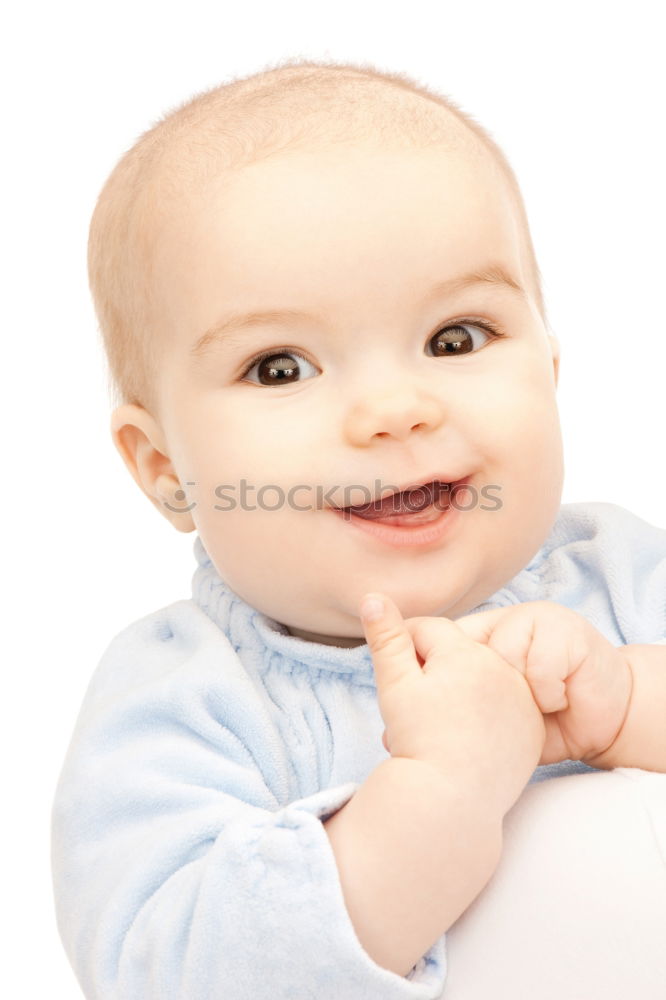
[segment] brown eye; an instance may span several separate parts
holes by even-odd
[[[458,355],[470,353],[475,350],[474,339],[471,334],[470,330],[478,330],[482,328],[473,324],[453,324],[438,331],[430,340],[435,356]],[[484,331],[486,338],[490,338],[491,334]]]
[[[262,384],[273,384],[277,382],[292,382],[297,380],[299,372],[298,363],[293,359],[285,355],[274,355],[260,361],[258,365],[258,370],[259,378]]]
[[[246,378],[256,368],[259,381],[258,384],[268,386],[292,384],[301,380],[302,370],[302,365],[308,366],[316,373],[316,369],[305,359],[295,353],[291,354],[284,351],[280,351],[264,355],[256,359],[245,372],[244,379],[256,383],[255,379]]]

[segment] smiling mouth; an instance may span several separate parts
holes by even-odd
[[[349,516],[353,515],[368,520],[380,520],[390,522],[393,517],[403,519],[407,516],[421,522],[425,514],[431,518],[449,508],[453,489],[462,484],[462,480],[450,483],[445,483],[436,480],[389,495],[361,505],[352,505],[338,509]]]

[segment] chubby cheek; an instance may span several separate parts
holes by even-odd
[[[539,358],[514,366],[504,379],[495,377],[483,395],[483,404],[475,408],[475,437],[482,445],[485,465],[495,482],[501,485],[502,511],[505,516],[518,516],[547,521],[559,505],[564,472],[561,428],[553,382],[543,359]]]
[[[294,521],[294,515],[284,511],[243,511],[238,510],[218,514],[216,518],[209,513],[201,517],[197,526],[203,543],[218,573],[232,589],[252,606],[278,621],[293,621],[294,609],[298,608],[300,616],[296,623],[308,628],[312,602],[318,603],[315,582],[321,563],[316,552],[316,541]]]
[[[255,453],[247,446],[248,440],[242,435],[233,441],[233,447],[204,448],[191,452],[191,465],[197,484],[195,496],[197,504],[192,513],[196,529],[218,572],[239,594],[263,609],[257,598],[265,584],[275,587],[275,577],[295,572],[305,559],[303,532],[307,531],[308,513],[297,512],[293,506],[315,503],[315,499],[309,490],[301,491],[294,497],[289,494],[295,480],[278,455],[277,461],[262,449]],[[319,512],[309,512],[310,517]]]
[[[531,523],[537,531],[541,528],[550,526],[555,518],[560,505],[564,475],[562,438],[558,412],[554,402],[547,397],[529,399],[531,417],[520,427],[516,426],[516,437],[519,447],[514,450],[513,460],[516,508],[522,511],[527,523]]]

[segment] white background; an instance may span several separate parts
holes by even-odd
[[[194,535],[177,534],[136,488],[111,442],[105,377],[85,271],[87,227],[98,191],[117,159],[159,116],[195,93],[289,57],[359,61],[408,74],[450,96],[490,131],[506,152],[522,186],[545,287],[549,317],[562,346],[559,398],[566,456],[564,502],[600,500],[618,503],[666,529],[663,456],[665,208],[664,65],[659,3],[488,2],[330,3],[119,2],[66,2],[16,5],[3,26],[2,85],[3,379],[4,529],[7,566],[4,721],[3,903],[11,921],[4,934],[2,994],[16,998],[80,996],[57,936],[51,900],[48,829],[51,796],[86,683],[111,637],[133,620],[190,593]]]

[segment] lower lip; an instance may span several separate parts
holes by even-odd
[[[459,506],[451,504],[436,519],[425,524],[405,524],[399,525],[373,520],[366,519],[339,509],[331,508],[333,512],[347,524],[372,536],[378,540],[393,547],[417,547],[426,546],[440,540],[451,531],[460,514]],[[464,488],[469,483],[469,478],[454,484],[456,504],[464,503],[466,495]]]

